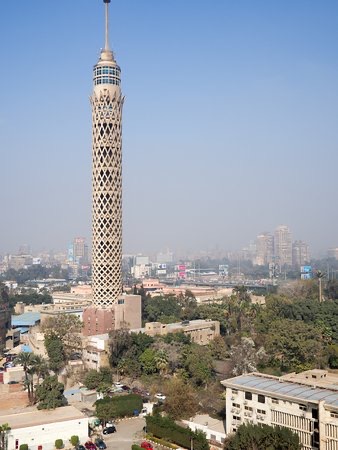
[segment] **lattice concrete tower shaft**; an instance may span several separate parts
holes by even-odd
[[[94,83],[93,92],[91,97],[92,115],[92,272],[93,304],[98,307],[107,308],[114,304],[122,293],[122,116],[123,98],[120,87],[121,79],[121,71],[115,60],[109,45],[108,26],[108,7],[111,0],[104,0],[105,6],[105,46],[101,53],[99,61],[94,67],[93,79]]]

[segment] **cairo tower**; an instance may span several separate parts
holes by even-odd
[[[91,97],[92,117],[92,306],[84,311],[83,317],[85,334],[89,335],[105,333],[122,327],[137,328],[141,325],[141,311],[140,296],[124,295],[122,283],[122,111],[124,99],[121,90],[121,71],[109,46],[109,6],[110,0],[103,0],[105,5],[105,45],[101,52],[98,63],[94,66],[93,75],[93,92]]]

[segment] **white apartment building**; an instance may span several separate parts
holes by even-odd
[[[237,431],[238,427],[244,423],[263,424],[286,427],[297,433],[305,449],[338,450],[338,377],[323,370],[305,371],[301,374],[291,374],[280,378],[259,373],[250,373],[222,381],[223,385],[226,389],[226,433],[229,434]]]

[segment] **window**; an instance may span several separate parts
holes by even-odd
[[[332,418],[338,418],[338,412],[331,412],[330,415]]]
[[[238,394],[238,390],[236,389],[232,389],[232,394]]]
[[[253,408],[248,406],[245,406],[245,410],[248,411],[252,412],[253,410]]]
[[[275,398],[273,398],[271,399],[272,403],[277,404],[279,403],[279,400]]]
[[[242,419],[238,416],[233,415],[233,419],[239,421]]]
[[[307,407],[304,405],[300,404],[299,407],[299,409],[303,411],[307,411]]]
[[[232,406],[236,408],[240,408],[240,404],[234,403],[232,403]]]
[[[248,400],[252,400],[252,393],[250,392],[245,392],[245,399]]]
[[[265,415],[266,413],[266,411],[265,410],[257,409],[257,413],[260,414],[261,414]]]
[[[258,394],[258,402],[261,403],[265,403],[265,396],[260,394]]]

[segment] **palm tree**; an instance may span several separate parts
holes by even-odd
[[[322,303],[322,279],[326,276],[324,275],[326,274],[319,270],[317,270],[316,275],[317,279],[318,279],[319,297],[319,303]]]
[[[168,357],[167,353],[163,350],[160,350],[156,353],[155,358],[155,362],[157,370],[159,370],[159,371],[161,375],[165,373],[167,371],[168,365]]]
[[[25,375],[25,379],[24,383],[27,388],[28,393],[28,397],[30,404],[33,404],[35,400],[34,389],[34,375],[37,375],[38,380],[36,384],[39,384],[39,380],[41,376],[48,374],[47,364],[46,360],[39,355],[35,355],[34,353],[22,352],[18,354],[16,360],[16,364],[22,365]]]
[[[5,424],[0,425],[0,438],[1,436],[0,445],[0,449],[3,450],[7,450],[7,436],[11,428],[8,423],[3,423]]]

